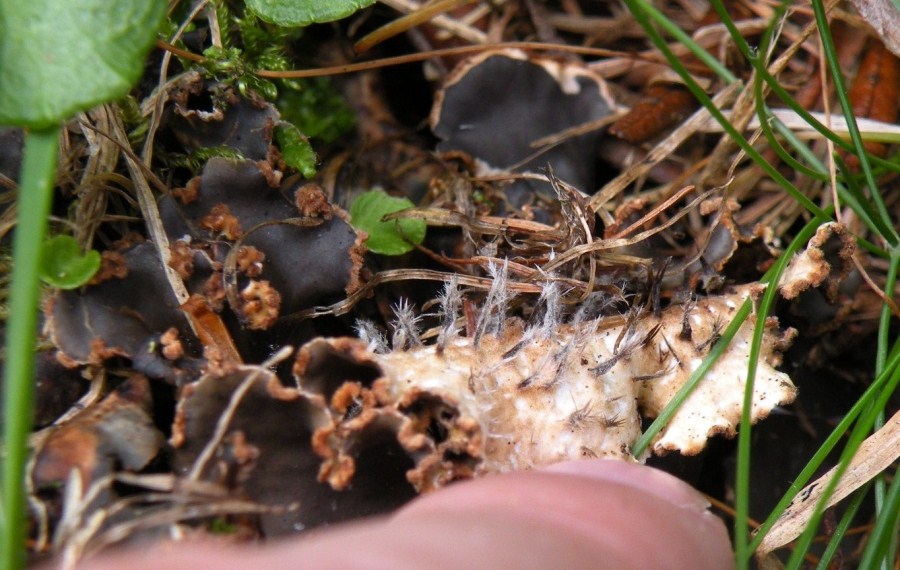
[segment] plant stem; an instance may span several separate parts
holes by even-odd
[[[28,438],[32,428],[34,382],[33,378],[34,356],[40,290],[39,267],[42,246],[47,228],[57,161],[59,126],[32,131],[27,135],[18,202],[19,210],[13,250],[12,280],[9,303],[10,313],[6,335],[6,359],[4,365],[4,453],[2,488],[3,498],[2,538],[0,545],[0,568],[11,570],[23,567],[24,563],[26,516],[25,468],[28,455]]]

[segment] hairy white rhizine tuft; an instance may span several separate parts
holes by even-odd
[[[375,359],[385,372],[385,387],[400,400],[410,391],[437,395],[449,402],[458,402],[459,415],[477,420],[486,439],[484,452],[493,458],[484,466],[488,470],[504,470],[590,455],[631,459],[630,446],[640,433],[641,413],[654,418],[701,363],[722,327],[750,293],[750,288],[694,301],[691,311],[676,305],[655,313],[633,306],[622,324],[620,315],[603,316],[609,305],[622,301],[611,294],[599,295],[567,324],[563,322],[558,285],[549,282],[540,302],[545,305],[529,329],[511,320],[500,334],[491,333],[490,321],[499,317],[494,312],[507,296],[492,287],[479,319],[481,339],[444,335],[442,349],[432,345],[395,350]],[[741,328],[730,350],[723,356],[653,445],[656,451],[676,450],[689,454],[700,452],[708,437],[717,433],[733,434],[740,417],[749,346],[754,321],[750,318]],[[796,391],[788,376],[774,369],[785,338],[767,330],[755,385],[754,418],[764,418],[775,406],[793,401]],[[605,421],[579,421],[590,401],[591,414]],[[689,320],[693,338],[680,338],[685,319]],[[505,283],[504,271],[495,269],[496,282]]]
[[[401,299],[393,308],[395,315],[395,319],[392,323],[393,326],[392,343],[393,350],[405,350],[422,345],[418,323],[420,317],[416,315],[412,306],[407,299]]]
[[[377,354],[383,354],[389,352],[389,349],[386,337],[382,332],[372,321],[365,319],[357,319],[354,328],[360,340],[367,344],[367,350]]]
[[[541,312],[541,318],[540,323],[533,328],[533,333],[539,338],[549,338],[552,333],[562,322],[563,317],[562,306],[562,295],[560,285],[552,279],[548,279],[543,286],[538,302],[538,307]],[[532,332],[532,327],[530,327],[528,332]]]
[[[443,351],[449,340],[457,336],[458,330],[456,323],[458,315],[461,309],[462,296],[459,290],[458,280],[455,274],[451,280],[447,282],[438,299],[442,318],[442,322],[440,331],[438,335],[437,344],[439,350]]]
[[[508,278],[508,260],[504,260],[502,267],[498,269],[497,265],[492,263],[487,267],[492,279],[492,284],[485,301],[484,306],[480,312],[476,326],[475,335],[475,343],[478,344],[485,333],[496,335],[502,334],[503,325],[507,318],[507,305],[509,297]]]

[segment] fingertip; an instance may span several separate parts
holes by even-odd
[[[596,568],[597,559],[615,559],[623,561],[616,568],[689,568],[719,570],[733,567],[733,557],[724,523],[707,510],[708,502],[688,485],[665,473],[645,466],[611,461],[584,461],[531,472],[489,477],[453,486],[420,499],[398,513],[394,520],[406,522],[439,518],[449,520],[464,516],[473,516],[484,521],[495,520],[499,524],[541,527],[543,536],[578,544],[582,557],[569,561],[570,567]],[[503,545],[502,548],[538,548],[535,544],[527,542]]]
[[[599,481],[622,484],[650,494],[659,499],[671,503],[676,506],[701,512],[706,510],[710,505],[709,501],[700,493],[688,484],[666,472],[639,464],[607,459],[568,461],[551,465],[543,469],[546,472],[572,475],[589,478]]]

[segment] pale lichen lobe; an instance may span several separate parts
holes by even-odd
[[[450,335],[444,326],[440,343],[427,345],[417,339],[416,320],[407,304],[398,305],[391,351],[370,324],[361,325],[367,340],[318,338],[300,349],[294,371],[302,391],[331,397],[330,411],[335,424],[321,428],[315,449],[324,460],[320,478],[339,488],[349,485],[353,472],[353,450],[359,449],[359,430],[376,421],[396,426],[397,440],[417,464],[406,476],[421,493],[453,480],[485,473],[524,469],[585,457],[604,457],[627,461],[644,461],[632,453],[632,444],[641,436],[641,417],[655,417],[690,378],[746,298],[759,288],[743,287],[717,296],[700,299],[686,307],[672,305],[657,316],[646,310],[633,309],[628,315],[559,323],[552,292],[544,297],[544,317],[532,327],[484,308],[473,336]],[[743,323],[726,351],[652,444],[652,452],[700,453],[709,437],[718,434],[733,435],[740,418],[755,319]],[[753,421],[766,417],[774,407],[792,402],[797,392],[787,375],[774,369],[794,331],[779,332],[774,319],[767,323],[754,386]],[[352,389],[358,408],[350,418],[343,404],[336,406],[319,374],[309,374],[310,362],[321,361],[326,353],[370,368],[377,377],[364,383],[348,380],[335,394]],[[456,319],[453,311],[444,311],[444,319]],[[453,302],[447,291],[442,297]]]

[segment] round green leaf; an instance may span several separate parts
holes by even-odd
[[[163,0],[0,0],[0,69],[2,73],[0,84],[0,124],[12,124],[35,128],[45,128],[63,121],[79,111],[122,96],[138,80],[143,69],[144,59],[155,38],[157,28],[165,12],[166,4]]]
[[[330,22],[344,18],[363,8],[372,4],[375,0],[247,0],[246,5],[264,21],[287,27],[301,27],[316,23]]]
[[[373,190],[360,194],[353,202],[350,209],[352,226],[369,234],[366,245],[370,251],[385,255],[400,255],[410,251],[424,240],[426,229],[426,222],[421,219],[407,218],[383,221],[384,216],[410,208],[415,206],[409,199],[393,197],[380,190]]]
[[[61,289],[73,289],[81,286],[88,282],[97,272],[101,264],[101,255],[95,250],[91,250],[82,255],[79,244],[73,237],[66,235],[59,235],[46,241],[43,246],[41,262],[41,279],[52,286]]]

